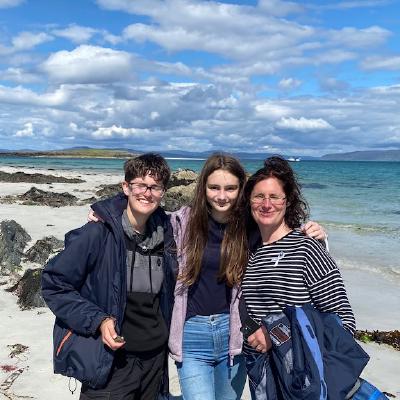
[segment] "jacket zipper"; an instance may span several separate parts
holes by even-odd
[[[62,349],[65,343],[71,336],[73,332],[72,330],[68,330],[68,331],[61,341],[58,347],[56,352],[56,356],[58,356]]]

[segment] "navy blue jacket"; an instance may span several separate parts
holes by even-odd
[[[55,257],[45,266],[42,276],[42,294],[49,307],[56,316],[53,336],[54,342],[54,372],[77,379],[94,388],[104,387],[112,365],[114,352],[102,343],[101,336],[98,328],[104,317],[111,316],[116,319],[116,331],[120,332],[125,311],[127,291],[126,276],[126,252],[123,228],[121,222],[121,216],[127,205],[127,197],[121,193],[113,198],[96,203],[92,207],[96,214],[103,219],[104,223],[89,223],[68,233],[65,238],[65,249]],[[169,329],[173,303],[173,294],[177,270],[176,250],[169,218],[160,207],[155,212],[162,216],[164,223],[164,279],[160,295],[160,306],[165,320]],[[165,373],[162,388],[163,392],[168,393],[168,375]]]
[[[271,351],[272,363],[269,355],[261,355],[255,360],[247,360],[252,362],[249,372],[250,381],[256,399],[271,400],[281,399],[288,400],[343,400],[356,383],[369,358],[350,333],[343,328],[339,319],[335,314],[320,312],[308,303],[300,307],[286,307],[282,313],[267,315],[262,321],[269,333],[273,345]]]

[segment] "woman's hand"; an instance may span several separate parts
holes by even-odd
[[[311,237],[318,240],[326,240],[327,236],[328,236],[326,232],[324,230],[321,225],[320,225],[316,222],[312,221],[308,221],[305,225],[304,223],[301,228],[302,232]]]
[[[262,353],[264,353],[268,351],[272,346],[272,344],[268,333],[265,327],[261,325],[261,327],[248,337],[247,341],[248,341],[249,345],[258,351]]]
[[[99,218],[91,208],[90,211],[89,211],[87,219],[88,219],[88,222],[104,222],[100,217]]]
[[[119,339],[120,338],[117,334],[115,330],[115,322],[113,318],[105,318],[100,325],[99,329],[101,333],[103,343],[113,350],[117,350],[123,346],[124,346],[126,342],[125,341],[119,342],[121,341],[115,341],[115,339]]]

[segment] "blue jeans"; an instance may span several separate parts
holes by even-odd
[[[184,400],[236,400],[241,398],[246,379],[245,358],[241,355],[235,357],[231,366],[228,351],[229,347],[229,314],[219,314],[209,316],[195,316],[186,321],[184,328],[183,341],[183,363],[177,363],[177,368],[182,394]]]

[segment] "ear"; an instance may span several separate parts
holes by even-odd
[[[131,192],[129,187],[128,182],[124,181],[122,183],[122,189],[125,195],[128,196]]]

